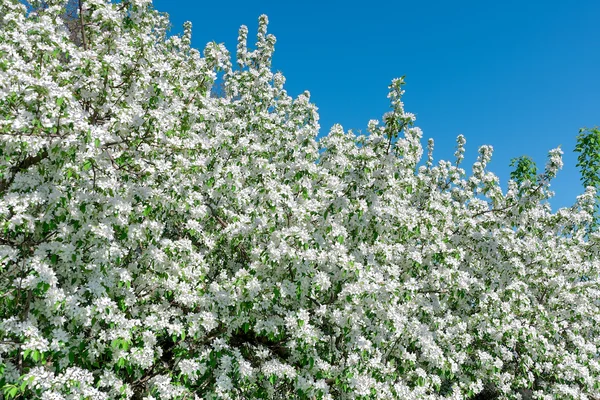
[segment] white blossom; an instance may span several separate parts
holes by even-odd
[[[276,37],[267,33],[268,17],[260,16],[255,49],[248,49],[248,28],[240,28],[235,68],[224,45],[209,42],[203,53],[191,47],[191,23],[185,23],[183,35],[166,38],[169,19],[154,10],[149,0],[116,3],[102,0],[82,0],[87,45],[73,43],[58,18],[64,1],[54,0],[35,17],[19,1],[0,1],[0,269],[1,277],[0,361],[5,388],[25,384],[20,398],[66,399],[173,398],[292,398],[463,399],[491,385],[506,398],[537,379],[534,394],[539,398],[599,398],[600,363],[598,345],[600,321],[598,234],[584,235],[594,211],[594,189],[590,186],[574,206],[552,214],[544,201],[553,195],[548,184],[562,167],[561,148],[551,150],[542,183],[510,184],[504,195],[498,177],[487,170],[494,148],[482,145],[470,177],[459,165],[464,159],[466,139],[459,135],[454,162],[433,160],[433,141],[429,141],[426,167],[416,168],[423,155],[422,133],[402,101],[404,78],[394,79],[389,88],[391,110],[369,124],[368,135],[357,135],[336,124],[319,140],[319,116],[307,90],[294,99],[286,93],[284,75],[270,71]],[[221,98],[211,97],[210,90],[221,70],[226,91]]]

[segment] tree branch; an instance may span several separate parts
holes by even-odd
[[[85,32],[85,26],[83,16],[83,7],[82,0],[79,0],[78,5],[79,9],[79,13],[81,28],[82,39],[82,43],[84,50],[87,50],[87,46]]]

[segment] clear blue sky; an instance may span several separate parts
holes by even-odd
[[[427,138],[435,139],[434,159],[454,160],[456,135],[464,134],[467,141],[463,167],[470,176],[479,146],[486,144],[494,146],[494,155],[488,168],[499,176],[504,192],[512,169],[510,159],[523,155],[531,156],[542,173],[550,149],[562,145],[564,166],[550,187],[557,194],[550,202],[553,210],[572,205],[583,190],[574,149],[579,128],[600,125],[600,0],[552,1],[386,1],[351,2],[345,1],[231,1],[154,0],[156,10],[169,13],[173,26],[172,33],[180,33],[185,20],[192,21],[192,46],[202,50],[208,41],[223,43],[234,55],[239,25],[249,27],[249,44],[253,49],[259,15],[268,14],[270,31],[277,39],[272,67],[285,75],[287,92],[294,97],[308,89],[320,113],[321,135],[325,135],[334,123],[341,123],[345,129],[366,131],[368,120],[379,119],[388,110],[387,87],[393,78],[406,75],[405,109],[417,115],[417,124],[424,132],[425,159]]]

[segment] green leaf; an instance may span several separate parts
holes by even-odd
[[[18,392],[18,387],[14,386],[15,387],[10,388],[7,394],[7,398],[14,398]]]

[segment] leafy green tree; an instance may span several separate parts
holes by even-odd
[[[516,166],[515,170],[510,174],[510,178],[514,180],[519,184],[526,180],[529,180],[533,183],[537,183],[537,167],[535,163],[531,157],[527,156],[523,156],[516,158],[512,158],[510,166]]]
[[[596,190],[596,197],[595,216],[594,220],[590,226],[589,233],[596,231],[600,224],[600,129],[597,127],[591,129],[585,128],[580,129],[577,139],[577,143],[574,151],[579,153],[577,166],[580,167],[581,175],[581,180],[584,187],[593,186]]]
[[[594,219],[589,226],[588,234],[597,230],[600,225],[600,129],[596,127],[594,128],[581,128],[577,137],[577,143],[573,152],[579,152],[578,161],[576,166],[580,168],[581,176],[580,180],[585,188],[592,185],[596,190],[596,198]],[[528,156],[523,156],[511,159],[510,166],[515,168],[510,174],[510,178],[514,180],[519,186],[519,198],[524,192],[524,188],[521,188],[521,184],[528,180],[534,185],[538,183],[537,168],[536,163]]]
[[[511,161],[510,166],[515,166],[515,170],[510,173],[510,178],[514,180],[520,187],[523,182],[529,180],[533,184],[537,184],[538,180],[537,173],[537,167],[535,163],[531,157],[527,156],[520,156],[522,157],[513,158]],[[519,196],[521,196],[523,192],[523,188],[519,188]]]

